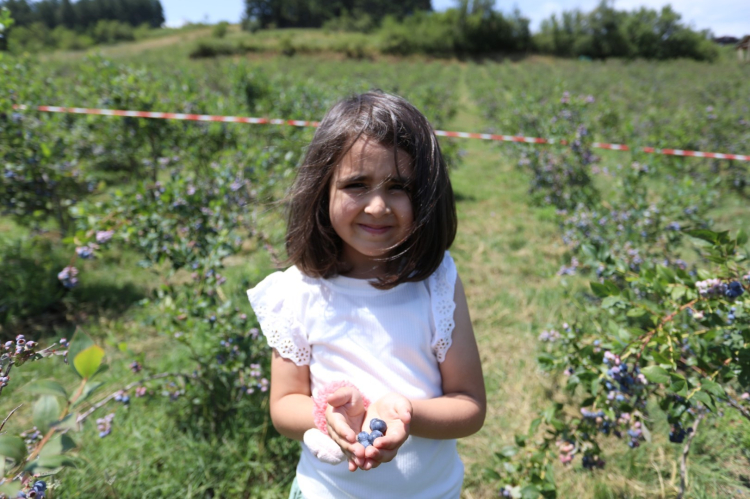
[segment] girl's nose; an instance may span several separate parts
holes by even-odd
[[[382,216],[390,213],[390,208],[387,203],[385,198],[381,195],[377,193],[372,193],[365,207],[364,211],[368,214],[374,216]]]

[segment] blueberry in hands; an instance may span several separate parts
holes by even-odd
[[[383,436],[382,432],[378,430],[374,430],[370,433],[369,438],[369,443],[374,444],[375,439]]]
[[[370,429],[373,431],[377,431],[381,432],[381,437],[386,431],[387,427],[386,423],[382,420],[377,418],[373,418],[370,422]]]
[[[371,445],[370,436],[366,431],[361,431],[357,436],[357,441],[365,447],[365,448]]]

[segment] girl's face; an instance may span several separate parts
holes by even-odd
[[[358,278],[374,278],[381,274],[384,263],[376,260],[385,256],[409,235],[413,221],[412,199],[405,185],[412,172],[410,155],[399,149],[395,158],[393,149],[367,137],[361,137],[353,145],[335,169],[330,188],[329,214],[332,226],[343,242],[343,260],[352,269],[345,275]]]

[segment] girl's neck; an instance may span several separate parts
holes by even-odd
[[[364,266],[355,267],[349,270],[340,273],[341,276],[349,278],[358,279],[374,280],[380,278],[384,273],[384,269],[382,265],[377,265],[370,267],[362,267]]]

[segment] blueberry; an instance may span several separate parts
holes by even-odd
[[[733,281],[728,284],[725,292],[725,296],[730,299],[734,299],[740,296],[745,292],[739,281]]]
[[[383,436],[382,432],[378,430],[374,430],[370,433],[369,438],[370,444],[374,444],[375,439]]]
[[[46,482],[40,480],[35,482],[33,488],[38,490],[41,491],[45,491],[47,487]]]
[[[373,431],[379,431],[385,434],[387,427],[386,423],[382,420],[381,419],[373,418],[370,422],[370,429]]]
[[[365,431],[361,431],[357,436],[357,441],[365,447],[365,448],[371,445],[370,438],[369,434]]]

